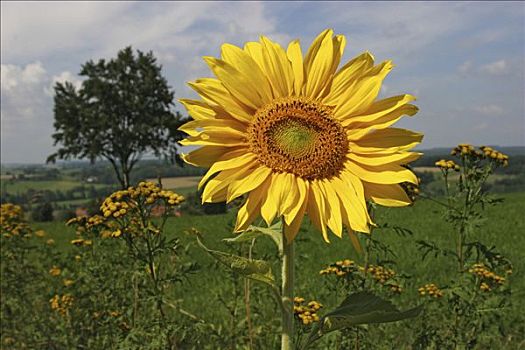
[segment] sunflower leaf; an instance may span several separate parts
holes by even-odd
[[[392,303],[381,298],[369,292],[359,292],[349,295],[341,304],[341,305],[321,318],[319,322],[312,330],[307,341],[303,347],[305,349],[314,342],[326,334],[338,330],[362,324],[382,323],[393,322],[418,316],[423,309],[423,305],[404,311],[399,311]]]
[[[250,226],[244,231],[235,237],[231,238],[223,239],[225,241],[231,243],[240,243],[251,240],[260,236],[265,235],[271,238],[277,246],[278,248],[281,247],[282,242],[281,221],[269,227]]]
[[[265,283],[275,289],[277,288],[270,264],[263,260],[250,259],[232,254],[210,249],[206,247],[197,235],[197,241],[200,246],[214,258],[218,261],[232,270],[232,271],[250,279]]]

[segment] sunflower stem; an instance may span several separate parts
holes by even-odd
[[[282,325],[281,346],[281,350],[293,350],[293,296],[294,274],[294,248],[293,241],[287,242],[284,232],[285,223],[283,219],[282,226],[282,246],[281,250],[282,260],[282,281],[281,302],[283,307],[282,314]]]

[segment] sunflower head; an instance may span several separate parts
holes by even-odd
[[[405,206],[412,203],[400,183],[418,184],[416,176],[404,166],[421,155],[409,150],[421,141],[422,135],[408,130],[389,127],[404,116],[413,116],[419,109],[410,103],[415,98],[409,94],[377,99],[383,80],[393,67],[389,60],[375,65],[373,56],[367,51],[338,68],[346,42],[345,37],[327,29],[318,35],[304,56],[298,41],[292,41],[286,49],[262,36],[259,42],[249,42],[242,48],[227,44],[222,45],[221,58],[204,57],[216,78],[199,79],[188,84],[203,98],[199,100],[181,99],[193,120],[179,128],[189,135],[181,144],[201,147],[182,157],[189,164],[210,168],[199,185],[204,186],[202,202],[229,201],[246,194],[246,200],[238,213],[236,231],[243,231],[259,215],[270,225],[277,217],[284,220],[286,238],[290,241],[294,238],[305,214],[328,242],[328,229],[341,238],[344,226],[355,242],[354,232],[368,232],[372,222],[367,210],[367,199],[384,206]]]

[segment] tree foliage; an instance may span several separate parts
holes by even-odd
[[[78,90],[69,82],[55,84],[54,111],[55,119],[54,126],[56,131],[53,135],[54,144],[62,146],[56,152],[48,157],[47,162],[54,162],[58,159],[87,158],[93,162],[98,159],[106,159],[112,164],[122,188],[129,186],[130,173],[137,162],[145,153],[153,153],[156,157],[165,156],[174,161],[178,161],[176,144],[185,135],[177,129],[184,121],[180,113],[173,111],[174,94],[161,73],[161,66],[157,64],[152,52],[144,53],[138,50],[135,55],[130,46],[118,52],[117,57],[108,61],[101,59],[97,62],[90,60],[81,67],[80,76],[85,78]]]

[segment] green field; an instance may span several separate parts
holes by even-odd
[[[83,185],[87,187],[93,186],[96,188],[102,188],[108,186],[103,184],[88,184],[77,181],[69,180],[57,180],[43,181],[21,180],[2,180],[2,190],[9,193],[21,193],[26,192],[31,189],[37,191],[49,190],[54,191],[58,190],[65,191],[70,190],[76,187]]]
[[[380,209],[376,214],[376,222],[402,226],[412,231],[413,235],[401,237],[390,230],[378,230],[373,235],[388,246],[397,254],[395,271],[409,275],[403,293],[396,303],[406,307],[419,303],[417,287],[427,283],[435,283],[441,286],[448,286],[456,271],[456,265],[448,258],[421,260],[415,240],[426,240],[444,244],[453,249],[454,245],[452,228],[444,221],[441,208],[433,202],[421,199],[413,207],[398,209]],[[184,245],[188,246],[188,256],[191,261],[198,263],[201,268],[198,273],[190,276],[188,281],[179,285],[173,293],[172,298],[182,300],[185,310],[201,319],[211,322],[225,318],[228,310],[216,303],[217,297],[233,287],[230,273],[218,265],[195,244],[195,239],[184,232],[193,227],[201,231],[207,244],[212,248],[225,251],[233,249],[222,242],[223,238],[232,237],[231,229],[236,213],[232,210],[228,214],[212,216],[186,216],[168,219],[167,235],[179,237]],[[514,263],[514,273],[509,277],[514,293],[510,296],[513,305],[512,309],[506,309],[501,322],[508,328],[505,334],[484,334],[487,344],[498,344],[496,348],[517,349],[524,340],[522,332],[525,320],[522,311],[525,307],[525,280],[523,276],[525,261],[523,254],[525,225],[525,193],[504,194],[504,204],[486,208],[487,219],[471,240],[479,239],[489,245],[495,245],[499,251]],[[296,242],[296,294],[306,298],[319,300],[328,307],[335,307],[341,298],[325,289],[324,279],[318,271],[336,260],[349,258],[362,263],[364,256],[356,253],[349,239],[332,236],[330,245],[323,242],[321,235],[305,222]],[[43,229],[56,240],[58,250],[69,251],[75,248],[68,242],[76,237],[72,229],[66,227],[60,222],[32,224],[35,229]],[[254,250],[255,257],[267,257],[274,262],[274,271],[278,271],[275,256],[275,248],[269,240],[262,238],[257,241]],[[266,305],[269,309],[260,312],[264,314],[278,314],[275,304],[263,287],[254,286],[258,305]],[[409,341],[403,331],[403,322],[384,326],[392,333],[401,335],[395,341],[398,345],[392,348],[405,348]],[[254,322],[265,322],[259,318]]]

